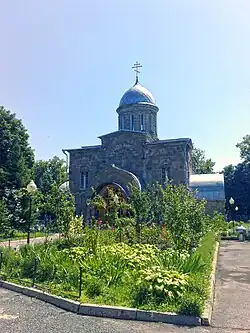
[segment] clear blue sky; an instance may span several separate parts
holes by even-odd
[[[239,162],[239,154],[235,146],[246,133],[250,134],[250,0],[136,0],[35,0],[3,0],[0,6],[1,17],[0,26],[1,51],[0,56],[0,104],[16,113],[17,117],[22,119],[30,134],[30,142],[36,153],[36,159],[47,159],[55,155],[62,157],[61,148],[72,148],[99,143],[98,136],[116,130],[117,126],[116,108],[122,95],[134,82],[134,74],[131,68],[136,59],[143,64],[140,79],[141,83],[152,91],[160,110],[158,114],[158,134],[161,139],[184,137],[190,137],[196,146],[205,150],[207,155],[217,162],[216,167],[219,171],[226,164]]]

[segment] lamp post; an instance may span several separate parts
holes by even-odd
[[[37,189],[37,187],[33,180],[31,180],[29,184],[28,184],[26,189],[29,194],[29,210],[28,227],[27,240],[27,244],[30,244],[30,239],[31,225],[31,221],[32,205],[32,195]]]
[[[237,205],[235,208],[235,212],[237,213],[239,209],[239,207]]]
[[[234,218],[233,217],[232,210],[233,212],[233,205],[235,204],[235,200],[231,197],[229,200],[229,203],[231,207],[230,210],[230,219]],[[234,228],[234,220],[233,222],[233,230]]]

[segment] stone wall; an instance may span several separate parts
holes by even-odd
[[[160,140],[152,142],[152,138],[145,133],[124,131],[118,131],[100,137],[103,145],[91,147],[85,147],[78,149],[68,150],[70,157],[69,177],[71,190],[76,196],[76,209],[78,214],[83,213],[85,209],[86,200],[91,197],[92,193],[91,186],[95,189],[99,186],[113,180],[123,186],[123,179],[116,174],[112,176],[108,172],[109,168],[113,164],[120,168],[128,171],[134,174],[139,180],[142,185],[151,183],[156,181],[161,182],[162,178],[162,168],[166,169],[174,184],[178,184],[182,183],[188,185],[188,170],[187,166],[188,160],[188,147],[187,140],[170,140],[162,141]],[[88,187],[83,190],[80,186],[81,172],[88,172]]]
[[[169,179],[171,179],[173,184],[183,184],[188,185],[189,173],[188,175],[189,169],[187,168],[188,160],[188,148],[187,141],[173,141],[169,140],[163,141],[159,140],[159,141],[155,143],[147,144],[146,147],[147,147],[145,156],[146,158],[146,179],[147,183],[151,183],[155,181],[161,182],[161,176],[162,168],[165,168],[167,171]]]

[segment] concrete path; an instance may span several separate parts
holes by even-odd
[[[48,235],[48,237],[43,237],[31,238],[30,240],[30,244],[34,244],[41,243],[45,242],[46,238],[49,240],[51,240],[55,239],[59,237],[59,234],[50,234],[52,235]],[[14,240],[10,241],[10,246],[13,248],[18,248],[19,246],[27,244],[27,239],[21,239],[19,240]],[[9,241],[3,241],[5,242],[0,242],[0,248],[1,246],[8,247],[9,245]]]
[[[235,332],[239,330],[246,330],[250,333],[250,242],[227,241],[223,241],[220,246],[216,278],[215,299],[215,303],[212,321],[212,325],[215,327],[228,328]]]

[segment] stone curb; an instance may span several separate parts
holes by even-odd
[[[168,313],[153,311],[148,311],[140,310],[133,308],[129,308],[103,305],[83,304],[57,296],[52,295],[42,291],[32,288],[22,286],[9,282],[4,281],[0,281],[0,287],[11,290],[16,292],[21,293],[27,296],[33,297],[51,304],[68,311],[83,315],[94,316],[127,320],[133,320],[155,322],[160,322],[179,325],[188,326],[201,326],[201,317],[179,315],[175,313]]]
[[[11,290],[16,292],[21,293],[27,296],[41,300],[66,310],[76,313],[78,313],[80,304],[81,303],[77,302],[63,298],[59,296],[52,295],[42,291],[35,288],[31,288],[23,286],[18,285],[10,282],[2,281],[0,283],[0,287]]]
[[[205,304],[205,308],[201,316],[201,325],[205,326],[209,326],[211,325],[212,311],[213,311],[214,299],[215,283],[216,269],[218,257],[219,247],[219,242],[216,242],[215,248],[213,261],[212,264],[212,271],[210,277],[209,295],[208,299]]]

